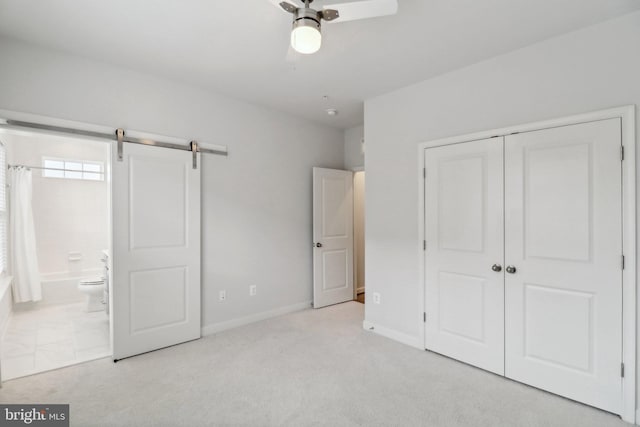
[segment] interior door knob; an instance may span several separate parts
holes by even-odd
[[[516,267],[514,266],[507,266],[506,268],[506,272],[511,273],[509,274],[514,274],[516,271]]]
[[[498,264],[494,264],[491,268],[494,272],[498,272],[502,271],[502,266]]]
[[[320,248],[322,247],[322,243],[319,243],[319,242],[315,244],[315,247]]]

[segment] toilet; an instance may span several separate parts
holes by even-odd
[[[89,278],[81,279],[78,284],[78,289],[87,296],[84,311],[89,312],[101,311],[105,309],[103,302],[103,298],[105,287],[104,279],[101,277],[97,277],[93,278]]]

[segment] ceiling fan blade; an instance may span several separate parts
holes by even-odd
[[[282,9],[290,13],[295,13],[298,7],[290,3],[282,1],[279,5]]]
[[[269,0],[269,2],[278,8],[281,8],[286,11],[290,13],[294,13],[296,11],[297,7],[296,5],[284,0]]]
[[[336,23],[384,16],[396,14],[398,9],[398,5],[397,0],[367,0],[363,1],[351,2],[323,6],[323,9],[334,9],[338,11],[339,17],[334,20],[327,22],[334,22]]]

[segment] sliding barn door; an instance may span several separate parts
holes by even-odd
[[[192,169],[192,152],[130,144],[125,144],[123,161],[114,157],[112,163],[113,251],[113,356],[116,360],[164,347],[199,338],[201,329],[200,302],[200,169]]]
[[[507,136],[505,144],[506,279],[505,307],[506,376],[514,379],[618,414],[621,407],[622,316],[621,130],[619,118]]]
[[[492,139],[425,149],[425,235],[426,239],[425,266],[426,348],[499,374],[504,372],[503,300],[504,296],[502,265],[503,255],[503,138]]]
[[[320,168],[313,168],[313,237],[314,241],[313,268],[314,279],[313,284],[313,308],[318,308],[337,303],[353,300],[353,196],[352,192],[353,182],[352,172],[348,171]]]

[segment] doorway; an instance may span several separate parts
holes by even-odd
[[[43,133],[3,129],[0,134],[1,147],[0,176],[2,191],[0,195],[0,265],[0,325],[2,334],[0,364],[3,380],[8,380],[109,356],[111,356],[107,274],[110,252],[110,193],[108,172],[110,168],[109,145],[98,141]]]
[[[93,353],[84,361],[111,355],[114,361],[199,338],[201,334],[200,295],[200,183],[201,153],[227,156],[227,147],[218,145],[205,147],[196,142],[172,137],[164,137],[132,131],[130,136],[121,128],[114,130],[100,126],[81,124],[77,127],[66,127],[71,123],[49,118],[5,112],[19,119],[3,119],[0,136],[21,135],[102,145],[106,156],[104,162],[61,156],[47,156],[11,165],[28,184],[32,184],[34,170],[51,179],[104,182],[106,187],[106,223],[99,229],[107,235],[107,246],[101,245],[102,276],[72,276],[70,285],[84,294],[84,311],[93,312],[104,308],[107,313],[107,352]],[[14,312],[13,303],[39,303],[43,297],[41,274],[37,262],[37,243],[32,209],[30,205],[19,218],[21,227],[8,228],[10,233],[17,230],[28,237],[23,239],[6,238],[6,227],[0,227],[2,242],[24,242],[18,250],[3,243],[0,258],[0,333],[4,330]],[[16,377],[75,364],[78,351],[74,347],[63,357],[56,357],[59,363],[40,370],[28,369]],[[95,201],[90,197],[67,205],[61,217],[67,222],[76,222],[68,217]],[[50,336],[49,331],[41,332],[35,331],[26,344],[17,343],[18,351],[33,350],[38,344],[38,337]],[[4,195],[0,207],[0,225],[6,225],[13,212],[7,213]],[[29,205],[33,188],[26,186],[19,203],[8,206]],[[21,265],[16,268],[5,261],[7,253],[20,255]],[[81,251],[69,251],[68,261],[78,262],[85,258]],[[67,318],[61,322],[68,332],[77,332]],[[34,329],[40,322],[24,322],[23,329]],[[3,175],[7,168],[5,150],[1,150]],[[45,193],[51,198],[62,197],[65,191]],[[54,240],[61,242],[69,240],[69,233]],[[67,349],[79,340],[65,340]],[[52,293],[57,297],[65,295],[57,289]]]
[[[353,180],[354,216],[354,285],[354,299],[358,302],[365,304],[365,174],[364,170],[354,171]]]
[[[365,302],[365,274],[364,261],[365,257],[364,230],[365,217],[364,206],[364,170],[355,171],[321,168],[313,168],[313,276],[313,307],[317,308],[349,301]]]

